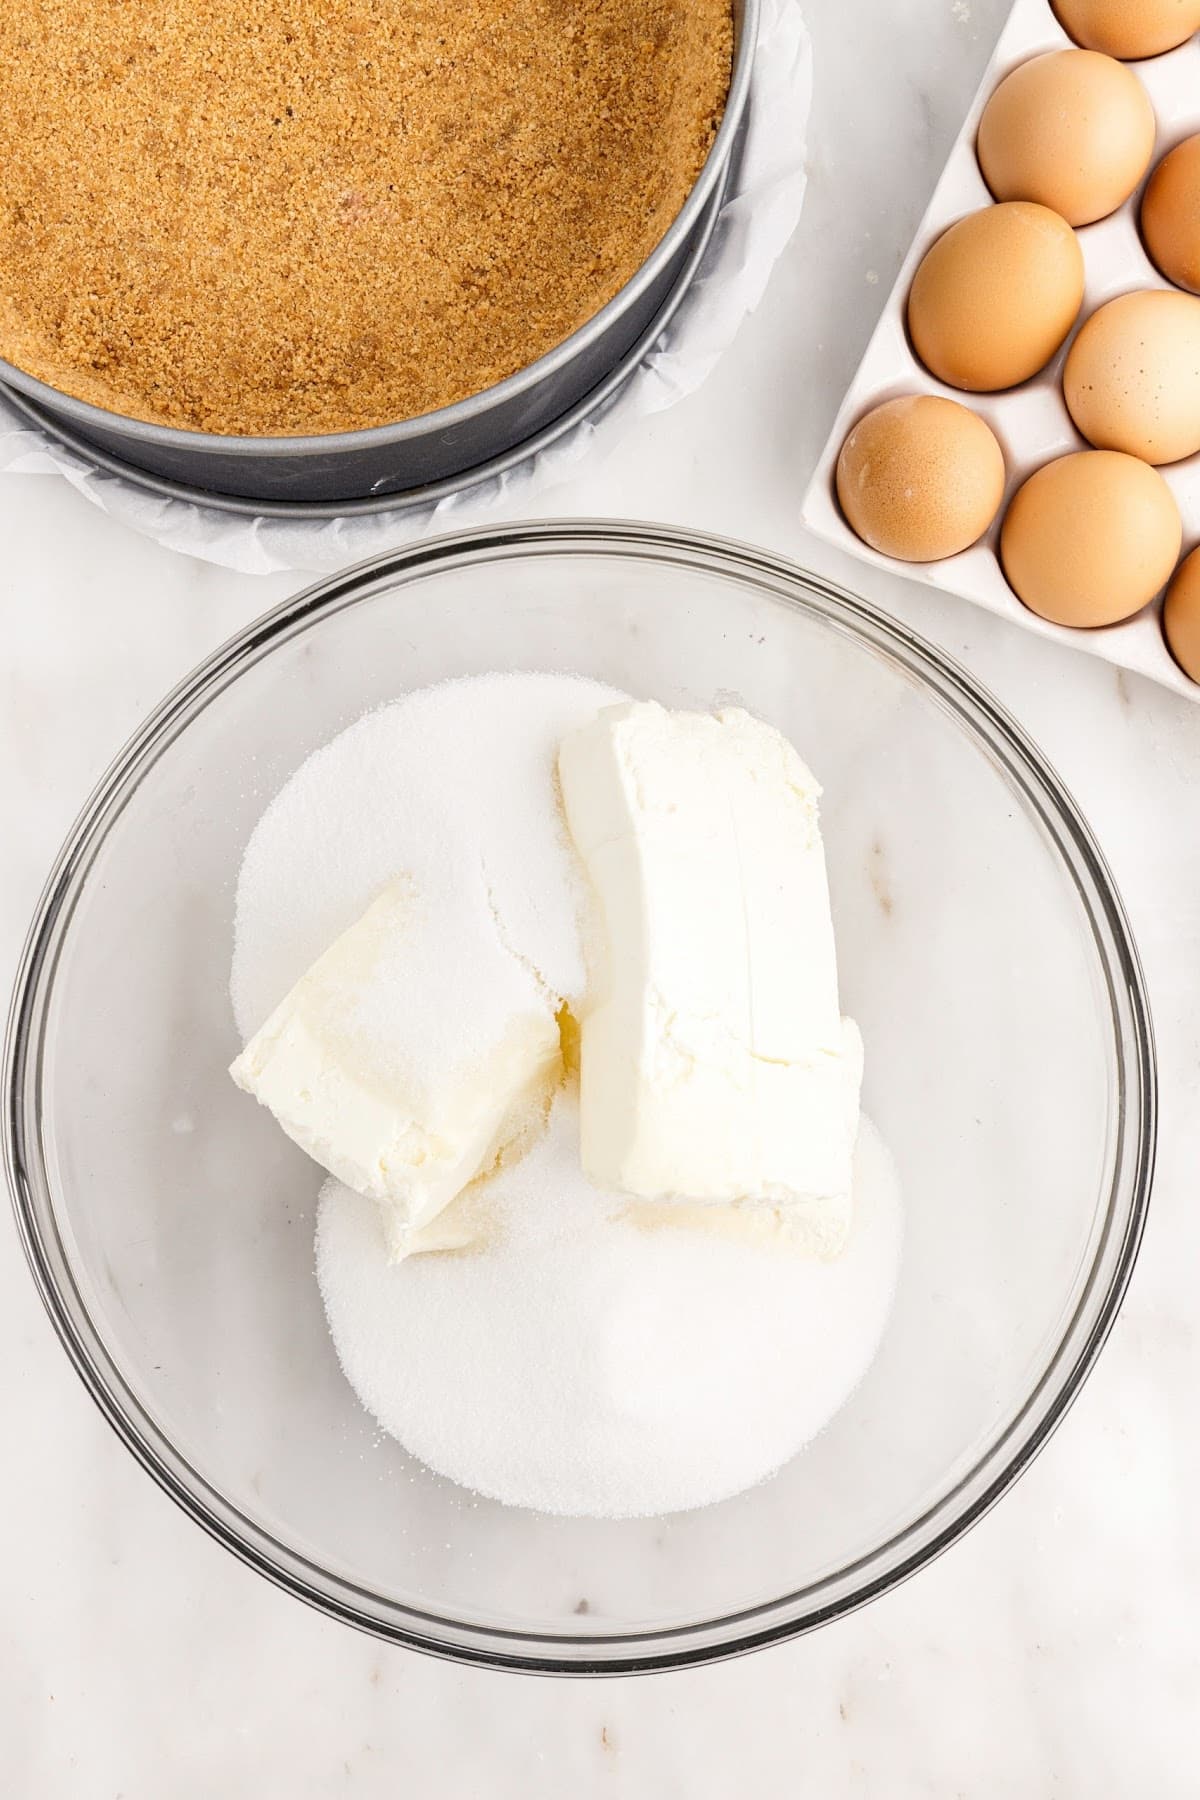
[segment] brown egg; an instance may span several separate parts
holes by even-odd
[[[930,561],[952,556],[975,542],[991,525],[1002,497],[1006,470],[1000,446],[987,424],[964,406],[945,398],[927,395],[898,398],[877,406],[856,424],[845,440],[837,463],[837,493],[845,518],[858,536],[881,554],[906,561]]]
[[[1082,326],[1067,355],[1063,375],[1064,396],[1072,417],[1084,437],[1096,447],[1125,451],[1155,465],[1173,462],[1200,450],[1200,298],[1176,292],[1146,290],[1117,297],[1097,310]]]
[[[996,87],[981,116],[976,152],[985,181],[997,199],[1036,201],[1060,213],[1072,225],[1084,225],[1110,214],[1132,194],[1150,162],[1157,126],[1149,97],[1135,74],[1124,65],[1090,50],[1069,49],[1045,54],[1017,67]]]
[[[1192,136],[1175,147],[1157,164],[1143,195],[1141,209],[1142,236],[1149,256],[1163,275],[1177,285],[1200,295],[1200,136]]]
[[[1196,549],[1183,561],[1172,580],[1166,596],[1163,614],[1163,628],[1168,646],[1178,664],[1193,681],[1200,682],[1200,549]]]
[[[951,226],[932,246],[917,269],[907,302],[907,322],[914,350],[928,369],[948,385],[972,391],[994,391],[1017,385],[1041,369],[1062,344],[1078,314],[1084,287],[1084,262],[1077,238],[1060,216],[1037,204],[1017,202],[986,207]]]
[[[1060,22],[1077,45],[1121,59],[1132,60],[1154,57],[1176,47],[1200,28],[1200,0],[1052,0]]]
[[[1001,533],[1001,559],[1006,578],[1024,604],[1041,617],[1066,627],[1109,626],[1138,612],[1164,585],[1178,557],[1183,532],[1178,508],[1162,476],[1143,461],[1116,451],[1090,450],[1064,456],[1041,467],[1018,489],[1005,515]]]

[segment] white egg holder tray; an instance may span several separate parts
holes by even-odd
[[[1069,629],[1045,622],[1021,604],[1003,576],[998,553],[999,527],[1012,494],[1036,467],[1064,453],[1089,447],[1071,421],[1061,391],[1062,364],[1075,331],[1100,304],[1128,290],[1171,287],[1149,260],[1139,236],[1138,217],[1143,183],[1117,213],[1077,231],[1085,262],[1085,295],[1079,318],[1065,344],[1043,371],[1015,389],[989,394],[968,393],[941,384],[914,355],[905,326],[906,300],[916,268],[932,243],[955,221],[993,201],[976,161],[975,143],[980,113],[996,86],[1010,70],[1038,53],[1073,46],[1045,0],[1017,0],[823,451],[802,505],[802,520],[815,534],[866,560],[942,591],[957,594],[1042,636],[1084,650],[1156,681],[1200,703],[1200,685],[1189,680],[1173,661],[1160,632],[1161,596],[1127,622],[1097,629]],[[852,425],[874,405],[898,395],[933,392],[961,402],[989,422],[1004,450],[1007,472],[1005,496],[994,523],[980,542],[954,557],[925,565],[879,556],[850,530],[836,501],[835,474],[839,450]],[[1158,122],[1155,150],[1146,178],[1169,148],[1200,130],[1200,36],[1159,57],[1128,65],[1146,85]],[[1200,454],[1160,469],[1178,502],[1184,525],[1183,554],[1200,539],[1200,459]]]

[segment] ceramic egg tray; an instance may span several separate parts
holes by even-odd
[[[1160,632],[1161,597],[1129,621],[1095,630],[1073,630],[1045,622],[1022,605],[1004,579],[998,555],[999,528],[1011,494],[1035,468],[1062,454],[1088,446],[1071,421],[1061,391],[1062,364],[1076,329],[1100,304],[1124,292],[1146,287],[1171,288],[1147,257],[1139,236],[1138,213],[1144,181],[1167,150],[1200,130],[1200,36],[1155,59],[1127,64],[1147,88],[1158,122],[1155,152],[1143,183],[1117,213],[1077,230],[1086,268],[1085,300],[1070,338],[1046,368],[1018,388],[995,394],[965,393],[941,384],[916,359],[905,330],[905,304],[915,270],[932,243],[956,220],[993,200],[977,165],[974,146],[979,118],[990,95],[1008,71],[1036,54],[1072,46],[1046,0],[1017,0],[866,352],[843,403],[802,505],[803,522],[818,535],[867,560],[943,591],[957,594],[1042,636],[1074,646],[1152,678],[1195,701],[1200,701],[1200,685],[1189,680],[1173,661]],[[929,564],[901,562],[879,555],[854,535],[841,514],[835,492],[835,467],[843,441],[854,422],[878,402],[911,393],[937,393],[963,403],[988,421],[1003,447],[1007,468],[1005,500],[983,540],[955,557]],[[1160,469],[1175,496],[1184,520],[1183,555],[1200,540],[1200,459],[1199,455]]]

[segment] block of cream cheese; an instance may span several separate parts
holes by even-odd
[[[589,995],[581,1022],[581,1143],[584,1168],[593,1182],[651,1202],[761,1204],[776,1222],[755,1236],[784,1236],[815,1254],[836,1255],[849,1229],[852,1161],[859,1114],[862,1050],[857,1028],[840,1014],[834,937],[817,809],[819,786],[785,737],[738,708],[708,716],[637,701],[607,708],[560,745],[559,774],[569,829],[595,889],[600,921]]]
[[[466,1242],[440,1215],[474,1178],[489,1171],[544,1121],[551,1095],[563,1078],[556,1001],[533,970],[504,944],[484,891],[476,894],[471,870],[452,889],[426,901],[408,882],[396,881],[307,970],[230,1067],[234,1081],[270,1109],[286,1133],[336,1178],[380,1203],[391,1256]]]

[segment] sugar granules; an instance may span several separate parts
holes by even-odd
[[[318,1229],[318,1273],[330,1328],[343,1369],[368,1411],[415,1456],[443,1475],[484,1496],[544,1513],[601,1517],[656,1515],[702,1506],[741,1492],[779,1469],[826,1425],[862,1378],[879,1344],[894,1287],[900,1240],[900,1203],[889,1157],[865,1121],[854,1167],[856,1215],[848,1247],[831,1263],[678,1227],[647,1232],[624,1220],[622,1198],[592,1189],[580,1169],[577,1101],[564,1090],[546,1135],[522,1162],[496,1176],[487,1189],[492,1228],[482,1250],[386,1263],[373,1203],[332,1180],[322,1190]]]
[[[451,1006],[435,1010],[428,998],[414,1009],[411,1032],[433,1058],[447,1041],[471,1034],[491,1000],[482,971],[493,969],[495,922],[511,950],[559,997],[578,1001],[586,978],[579,922],[586,891],[557,805],[554,773],[559,740],[625,694],[581,677],[524,673],[467,678],[422,689],[363,717],[309,757],[267,806],[247,845],[239,876],[231,992],[238,1029],[248,1039],[316,958],[359,917],[388,884],[403,877],[429,901],[440,893],[458,916],[462,948],[458,967],[429,971],[453,997]],[[481,985],[471,988],[471,968],[479,968]]]

